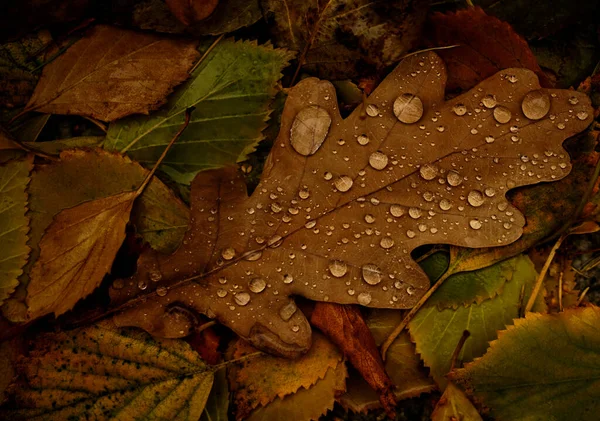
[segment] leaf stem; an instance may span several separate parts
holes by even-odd
[[[462,334],[460,339],[459,340],[451,357],[451,363],[450,367],[449,372],[453,371],[456,366],[456,363],[458,359],[458,357],[463,348],[466,341],[470,336],[470,332],[469,331],[465,329]]]
[[[223,38],[225,34],[222,34],[213,42],[200,58],[189,71],[190,72],[187,73],[192,74],[197,68],[204,60],[209,54]]]
[[[217,370],[221,368],[226,367],[229,365],[239,363],[245,361],[249,359],[255,358],[262,355],[265,355],[265,353],[260,351],[256,351],[258,352],[250,353],[238,358],[226,361],[217,365],[213,366]]]

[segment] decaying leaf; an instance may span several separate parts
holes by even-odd
[[[393,391],[393,384],[385,369],[384,364],[374,339],[357,306],[346,306],[329,303],[317,303],[311,316],[311,324],[319,329],[342,350],[344,355],[361,374],[362,378],[377,392],[379,399],[387,414],[391,418],[395,418],[395,412],[396,400]]]
[[[334,368],[330,368],[323,379],[318,381],[310,389],[300,389],[295,393],[282,398],[277,398],[265,407],[260,407],[253,412],[248,419],[248,421],[270,421],[291,420],[306,421],[317,420],[329,410],[333,408],[334,403],[337,396],[345,391],[345,380],[347,376],[347,371],[345,363],[341,362]]]
[[[37,166],[31,177],[29,188],[29,216],[31,220],[28,245],[32,248],[29,261],[19,279],[20,284],[12,299],[8,300],[2,308],[3,315],[13,321],[24,321],[26,309],[24,302],[31,268],[39,256],[39,242],[54,216],[61,211],[78,205],[84,202],[114,195],[124,191],[131,190],[139,186],[148,172],[138,164],[125,157],[99,150],[72,150],[61,152],[60,161]],[[185,232],[190,210],[159,180],[155,177],[135,203],[132,214],[132,221],[146,242],[150,243],[154,248],[168,252],[177,248]]]
[[[105,144],[106,149],[127,152],[129,156],[145,165],[151,167],[183,120],[185,110],[189,107],[195,107],[187,130],[170,151],[161,168],[177,182],[189,184],[198,171],[225,166],[243,160],[263,138],[262,131],[266,126],[266,121],[270,113],[269,105],[275,93],[275,85],[281,76],[281,71],[291,57],[291,53],[268,46],[259,46],[254,42],[237,42],[227,40],[219,43],[194,71],[190,79],[171,96],[167,105],[160,111],[148,116],[133,117],[111,124]]]
[[[357,76],[366,68],[381,69],[395,62],[414,46],[417,41],[427,9],[427,2],[410,0],[375,1],[359,0],[339,0],[329,1],[321,0],[310,2],[303,0],[261,0],[263,10],[267,19],[273,21],[271,31],[278,45],[298,51],[300,64],[308,72],[323,78],[340,79]]]
[[[496,338],[496,332],[511,324],[518,317],[530,294],[537,276],[532,264],[527,257],[520,256],[499,264],[512,266],[514,271],[512,278],[504,284],[502,292],[495,297],[470,306],[439,310],[437,300],[445,300],[443,292],[437,291],[420,310],[409,324],[409,332],[418,352],[426,365],[430,368],[430,374],[442,390],[448,384],[445,376],[450,370],[452,355],[464,331],[468,330],[470,334],[458,357],[460,362],[467,362],[484,354],[488,346],[488,342]],[[481,269],[477,277],[494,276],[495,271],[493,267]],[[452,277],[444,282],[451,283],[461,280]],[[538,296],[539,304],[543,306],[543,298]],[[464,277],[461,284],[464,286]],[[514,259],[514,265],[510,264]]]
[[[536,59],[526,41],[507,23],[485,13],[480,7],[470,7],[459,11],[446,14],[437,13],[431,16],[426,32],[430,46],[441,47],[451,45],[460,45],[451,49],[438,51],[447,65],[449,75],[447,88],[451,90],[458,89],[470,89],[482,80],[492,75],[498,71],[510,67],[517,67],[530,69],[538,75],[541,85],[545,87],[550,87],[550,82],[539,66]]]
[[[451,378],[467,388],[468,392],[491,409],[491,414],[495,419],[550,420],[595,420],[600,409],[599,365],[600,339],[598,328],[600,321],[600,310],[597,306],[588,308],[570,309],[562,313],[547,315],[528,313],[525,318],[516,320],[514,325],[499,333],[499,338],[491,343],[488,352],[482,357],[451,374]]]
[[[155,292],[127,306],[117,319],[120,325],[136,325],[163,335],[169,308],[175,307],[215,317],[258,347],[287,355],[298,355],[310,346],[310,326],[287,297],[298,294],[312,300],[381,308],[411,308],[430,286],[428,278],[410,256],[411,251],[424,244],[447,243],[468,247],[489,247],[509,244],[520,237],[525,218],[505,198],[507,191],[518,186],[560,179],[570,172],[569,158],[561,145],[564,139],[586,128],[593,119],[589,99],[583,94],[570,91],[541,89],[533,71],[512,68],[498,73],[464,94],[444,103],[445,68],[439,57],[432,52],[407,57],[379,86],[360,108],[343,121],[338,112],[333,85],[313,78],[306,79],[290,90],[282,117],[281,130],[266,163],[260,184],[248,199],[245,186],[225,173],[199,174],[197,189],[209,184],[213,190],[199,193],[209,200],[197,203],[187,239],[201,243],[199,251],[177,257],[192,265],[180,265],[181,276],[150,265],[134,279],[144,284],[157,279]],[[115,296],[117,304],[139,295],[136,282],[130,281]],[[170,334],[186,335],[190,329],[189,317],[181,324],[168,322]],[[329,124],[326,138],[313,136]],[[319,111],[307,114],[306,109]]]
[[[23,358],[19,366],[20,377],[12,387],[9,403],[0,410],[0,418],[17,420],[63,420],[82,417],[98,419],[173,419],[189,421],[199,420],[210,392],[213,381],[213,368],[205,364],[186,342],[179,340],[156,340],[145,333],[134,329],[117,329],[109,321],[73,331],[42,335],[33,342],[29,355]]]
[[[76,137],[51,141],[41,142],[23,142],[23,145],[32,151],[39,152],[50,155],[59,155],[64,150],[80,148],[97,148],[103,141],[105,137],[99,136],[79,136],[81,137]]]
[[[166,0],[165,2],[173,14],[179,21],[185,25],[189,25],[207,18],[212,13],[219,3],[219,0]]]
[[[0,166],[0,292],[0,305],[4,302],[17,287],[19,277],[30,253],[30,249],[27,245],[29,228],[29,219],[26,215],[28,204],[28,196],[26,190],[30,180],[30,172],[33,166],[33,156],[28,156],[21,160],[14,160]]]
[[[455,420],[468,421],[482,421],[481,417],[473,405],[465,395],[463,391],[452,383],[449,383],[437,404],[434,411],[431,416],[431,421],[451,421]]]
[[[91,29],[89,33],[55,60],[45,66],[40,80],[25,110],[57,114],[74,114],[86,116],[105,121],[111,121],[133,114],[147,114],[164,103],[166,97],[175,86],[187,79],[188,71],[199,57],[195,41],[176,40],[103,25],[99,25]]]
[[[249,413],[258,407],[262,407],[279,398],[296,393],[300,388],[309,389],[316,383],[324,378],[328,370],[337,368],[341,363],[343,356],[333,344],[320,334],[315,334],[313,344],[309,352],[301,358],[293,361],[264,354],[242,362],[240,367],[230,370],[230,383],[234,398],[233,402],[237,407],[237,419],[246,419]],[[236,359],[257,351],[246,342],[240,339],[236,344],[233,356]]]
[[[386,354],[385,370],[393,381],[394,387],[393,392],[398,400],[411,398],[433,391],[436,387],[423,368],[414,346],[407,333],[403,333],[392,344]],[[381,406],[379,397],[362,377],[351,374],[347,382],[347,391],[337,399],[344,408],[357,412],[364,412]],[[394,310],[374,310],[366,317],[366,322],[375,340],[376,346],[380,346],[402,319],[402,312]]]

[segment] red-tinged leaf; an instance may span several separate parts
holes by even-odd
[[[203,360],[212,365],[218,364],[221,358],[221,355],[218,349],[220,341],[220,337],[210,327],[199,332],[196,332],[190,336],[187,340],[194,350],[195,350],[199,353]]]

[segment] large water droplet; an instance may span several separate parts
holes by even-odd
[[[390,206],[390,213],[395,217],[401,217],[405,214],[406,210],[405,207],[395,204]]]
[[[373,264],[366,264],[362,266],[362,275],[363,279],[367,284],[372,285],[376,285],[381,282],[382,276],[381,271],[377,265]]]
[[[371,117],[375,117],[379,115],[379,109],[377,105],[373,104],[369,104],[366,108],[366,113]]]
[[[441,201],[440,199],[439,205],[440,209],[446,211],[452,208],[452,203],[447,199],[442,199]]]
[[[539,90],[535,90],[528,93],[524,98],[522,102],[521,107],[523,112],[526,117],[532,120],[538,120],[542,118],[549,112],[551,103],[549,95],[545,91]]]
[[[341,175],[335,180],[334,184],[337,189],[338,190],[342,192],[347,192],[352,187],[353,183],[353,182],[352,178],[346,175]]]
[[[338,260],[334,260],[330,262],[328,267],[331,274],[335,277],[339,278],[344,276],[347,272],[347,265],[345,262]]]
[[[503,124],[507,123],[511,120],[512,116],[512,112],[507,108],[502,106],[497,106],[499,107],[494,108],[493,116],[497,122]]]
[[[377,152],[372,153],[369,158],[369,163],[371,167],[377,170],[383,170],[388,164],[388,156],[383,153],[379,151],[375,151]]]
[[[236,250],[231,247],[226,247],[228,248],[223,249],[221,253],[222,258],[225,260],[230,260],[234,258],[236,253],[235,251]]]
[[[279,314],[282,320],[287,321],[296,313],[297,309],[297,308],[296,304],[292,301],[290,301],[290,302],[286,304],[280,309]],[[296,331],[298,330],[293,330]]]
[[[463,176],[462,178],[457,172],[453,171],[449,171],[446,178],[449,185],[453,186],[457,186],[461,184],[463,180]]]
[[[369,305],[371,303],[372,299],[371,294],[369,293],[360,293],[359,295],[358,293],[357,300],[358,304],[365,306]]]
[[[490,109],[495,107],[497,103],[495,96],[492,94],[487,94],[482,100],[482,102],[485,107]]]
[[[244,292],[240,292],[235,295],[234,300],[238,305],[243,306],[247,305],[250,301],[250,296],[248,293]]]
[[[295,151],[304,156],[308,156],[316,153],[326,138],[331,124],[331,118],[326,110],[316,105],[311,105],[299,111],[294,120],[290,133],[290,142]]]
[[[380,242],[380,246],[385,249],[388,249],[394,246],[394,240],[390,237],[383,237]]]
[[[422,210],[418,208],[414,207],[410,207],[408,211],[410,217],[414,219],[417,219],[421,217],[422,215]]]
[[[393,105],[393,109],[394,113],[398,119],[400,121],[407,124],[411,124],[420,120],[423,114],[423,104],[420,98],[410,93],[405,93],[397,97]]]
[[[469,221],[469,224],[471,228],[477,230],[481,228],[482,227],[482,223],[478,220],[477,219],[473,219]]]
[[[419,171],[422,178],[426,180],[431,180],[433,179],[437,176],[438,172],[438,167],[432,164],[425,164],[420,167]]]
[[[471,191],[470,191],[467,198],[468,202],[471,206],[478,207],[484,204],[484,197],[481,191],[477,190],[473,190]]]
[[[357,136],[357,141],[360,145],[364,146],[368,144],[370,141],[369,137],[364,134]]]
[[[254,293],[261,293],[266,288],[266,284],[265,280],[259,277],[252,279],[249,283],[249,289]]]
[[[584,111],[581,111],[577,113],[577,118],[582,121],[588,118],[588,113]]]
[[[461,116],[465,115],[467,111],[467,107],[463,104],[462,103],[458,103],[453,106],[452,110],[457,116]]]

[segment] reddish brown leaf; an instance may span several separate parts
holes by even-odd
[[[218,0],[166,0],[165,2],[173,14],[179,21],[185,25],[189,25],[202,20],[210,16],[218,4]]]
[[[436,13],[430,19],[425,32],[428,37],[428,42],[433,48],[458,44],[459,47],[438,51],[439,55],[443,58],[448,68],[448,76],[447,89],[451,90],[458,89],[466,90],[500,70],[512,67],[517,67],[530,69],[538,75],[542,87],[551,87],[548,79],[539,66],[536,59],[525,40],[507,23],[486,14],[480,7],[471,7],[466,9],[446,14]]]
[[[210,327],[198,332],[196,332],[187,339],[188,343],[200,354],[203,360],[212,365],[216,365],[221,360],[221,355],[218,350],[220,339],[218,335]]]
[[[342,350],[344,354],[372,388],[376,390],[379,395],[381,403],[390,418],[395,418],[395,410],[396,400],[392,389],[393,384],[386,372],[378,349],[370,330],[366,324],[358,307],[321,302],[316,304],[311,319],[311,323],[322,331]]]

